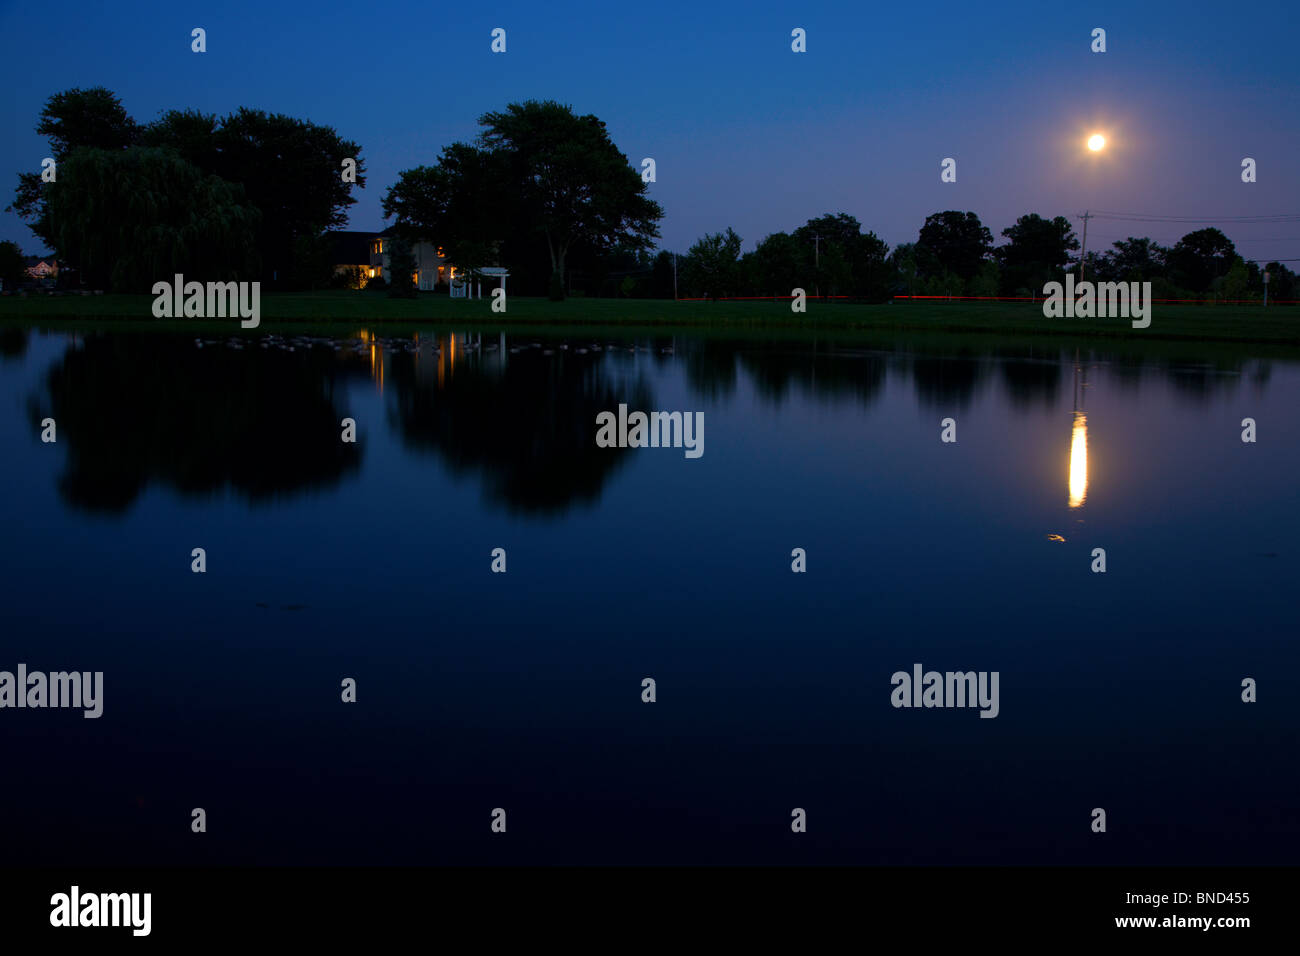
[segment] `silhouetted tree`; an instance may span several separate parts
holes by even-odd
[[[598,255],[620,246],[646,250],[657,235],[662,209],[646,196],[647,185],[610,138],[604,123],[593,115],[577,116],[569,105],[531,100],[480,116],[481,132],[477,146],[454,144],[444,150],[438,166],[405,171],[384,199],[384,214],[397,217],[399,227],[450,242],[455,250],[452,257],[466,259],[465,245],[481,245],[500,236],[508,221],[543,239],[550,261],[552,298],[561,289],[568,253],[581,243]],[[495,217],[484,212],[493,208],[501,210]]]
[[[707,234],[695,243],[688,252],[684,269],[686,283],[691,290],[715,299],[733,294],[739,279],[738,262],[742,240],[729,226],[724,233]]]
[[[242,107],[221,119],[193,111],[169,111],[141,132],[142,141],[149,145],[171,147],[202,170],[243,186],[245,199],[261,211],[256,240],[260,255],[263,281],[312,286],[328,280],[328,269],[322,271],[318,247],[312,244],[328,230],[345,226],[348,207],[356,202],[352,183],[342,180],[342,160],[353,157],[357,162],[356,186],[365,187],[365,165],[359,144],[341,137],[334,128],[283,115]]]
[[[954,274],[963,280],[971,279],[979,272],[981,264],[988,256],[992,245],[992,235],[974,212],[962,212],[950,210],[928,216],[921,230],[916,247],[916,258],[920,274],[927,276],[937,276],[946,271]]]
[[[1197,293],[1210,292],[1216,280],[1226,276],[1236,257],[1235,246],[1218,228],[1209,227],[1192,232],[1182,237],[1169,252],[1167,257],[1172,279],[1180,286]]]
[[[23,284],[26,279],[26,260],[19,246],[10,240],[0,241],[0,277],[5,291],[11,291]]]
[[[1266,264],[1265,269],[1269,274],[1268,292],[1270,301],[1296,300],[1300,288],[1297,284],[1297,277],[1295,273],[1283,264],[1275,261]]]
[[[137,143],[140,128],[127,113],[115,94],[103,87],[75,88],[51,95],[41,113],[35,132],[48,138],[52,158],[59,164],[76,148],[88,147],[106,150],[121,150]],[[46,214],[46,193],[40,172],[20,172],[15,201],[7,208],[24,220],[36,235],[52,247],[51,227]]]
[[[1044,284],[1056,278],[1070,261],[1070,252],[1079,249],[1079,240],[1074,236],[1070,221],[1061,215],[1049,220],[1035,214],[1028,214],[1019,218],[1014,225],[1002,231],[1008,242],[995,251],[1002,270],[1004,290],[1009,294],[1016,294],[1021,290],[1029,290],[1031,294],[1040,291]]]
[[[76,263],[85,284],[120,291],[147,292],[157,280],[169,280],[178,271],[204,281],[247,278],[256,272],[256,254],[253,238],[260,213],[244,202],[241,189],[215,176],[207,175],[169,150],[136,146],[116,151],[79,147],[62,161],[59,178],[47,194],[47,212],[51,226],[51,244],[60,258]]]
[[[389,298],[417,298],[417,290],[413,281],[413,276],[417,264],[410,244],[403,236],[393,235],[388,239],[389,267]]]

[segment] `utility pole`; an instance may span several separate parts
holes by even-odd
[[[677,300],[678,296],[677,289],[677,254],[673,253],[673,274],[674,296],[674,300]]]
[[[1086,250],[1087,230],[1088,220],[1091,216],[1090,211],[1086,211],[1078,217],[1083,220],[1083,227],[1082,246],[1080,262],[1080,284],[1084,280],[1086,269]]]
[[[815,243],[815,297],[820,297],[818,277],[819,277],[819,242],[822,237],[819,235],[812,236]]]
[[[1263,284],[1264,288],[1263,303],[1263,307],[1267,308],[1268,294],[1268,285],[1270,276],[1268,271],[1266,269],[1263,273]]]

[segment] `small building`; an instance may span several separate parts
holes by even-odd
[[[508,270],[503,267],[491,266],[489,267],[479,267],[466,272],[464,276],[457,275],[452,269],[453,277],[450,288],[450,297],[455,298],[481,298],[482,280],[500,279],[499,286],[504,292],[506,285],[505,281],[509,274]]]

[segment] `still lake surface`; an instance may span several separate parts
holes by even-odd
[[[72,710],[0,709],[5,864],[260,863],[1294,863],[1300,854],[1300,690],[1296,598],[1300,566],[1300,364],[1278,359],[1175,359],[1055,345],[870,348],[829,337],[814,341],[424,330],[384,339],[359,328],[339,340],[52,331],[0,328],[1,669],[103,671],[104,716],[93,721]],[[678,449],[597,449],[595,415],[618,408],[704,412],[704,456],[691,461]],[[1000,672],[1000,713],[891,707],[892,673],[924,669]],[[957,443],[940,442],[940,419],[956,419]],[[356,419],[358,443],[339,441],[343,417]],[[192,808],[206,809],[208,833],[190,832]],[[57,420],[57,443],[40,442],[42,418]],[[1258,680],[1258,703],[1241,702],[1243,678]],[[507,834],[489,832],[495,807],[507,810]],[[790,832],[794,807],[807,810],[808,833]],[[794,547],[807,549],[807,574],[790,571]],[[507,574],[489,572],[496,547],[507,549]],[[1258,422],[1258,442],[1241,442],[1242,418]],[[1107,810],[1107,833],[1090,832],[1094,807]],[[193,548],[206,549],[207,573],[190,572]],[[1091,573],[1093,548],[1106,549],[1107,573]],[[357,680],[357,703],[340,701],[345,677]],[[641,702],[643,677],[657,681],[656,703]]]

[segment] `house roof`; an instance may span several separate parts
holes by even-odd
[[[370,242],[376,237],[374,232],[351,231],[339,231],[327,232],[331,242],[331,265],[353,265],[367,263],[369,259]]]
[[[333,231],[326,233],[331,236],[346,237],[361,237],[365,245],[365,250],[366,255],[363,260],[369,255],[369,243],[376,239],[394,237],[397,233],[397,224],[393,224],[378,232],[370,231],[361,232]],[[425,242],[434,245],[433,240],[424,238],[417,241]],[[343,264],[343,260],[335,259],[336,263]]]

